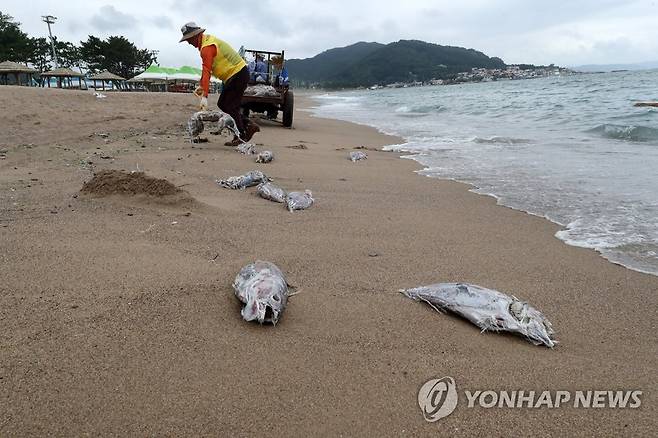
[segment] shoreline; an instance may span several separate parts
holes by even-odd
[[[437,430],[467,436],[480,429],[494,435],[513,435],[522,422],[549,434],[611,435],[625,434],[648,435],[656,428],[656,318],[658,279],[612,264],[591,250],[569,246],[554,237],[557,224],[498,204],[491,198],[468,191],[468,184],[417,175],[417,162],[399,159],[399,153],[368,150],[368,160],[352,164],[346,156],[353,147],[380,148],[395,140],[369,127],[319,117],[297,110],[292,131],[264,119],[253,142],[274,152],[275,162],[263,165],[222,145],[226,138],[209,136],[210,143],[192,145],[184,139],[183,124],[195,109],[190,96],[171,94],[113,94],[100,101],[82,92],[31,90],[0,86],[6,159],[0,161],[1,252],[0,318],[6,328],[0,336],[0,395],[9,409],[0,416],[1,435],[140,434],[315,434],[436,436]],[[454,315],[440,314],[397,293],[398,289],[451,281],[475,283],[526,299],[552,322],[560,342],[555,349],[536,347],[519,337],[485,333]],[[643,390],[641,409],[468,409],[464,398],[454,413],[434,424],[424,420],[417,404],[417,391],[428,379],[453,376],[461,390]],[[241,267],[257,259],[274,261],[298,290],[276,327],[244,323],[230,284]],[[161,204],[155,199],[77,196],[92,170],[136,169],[187,190],[198,205]],[[293,213],[255,196],[253,188],[238,192],[217,187],[216,179],[259,168],[287,190],[311,189],[317,202],[308,210]],[[86,124],[71,123],[67,107],[92,115]],[[309,106],[300,94],[298,107]],[[35,108],[18,109],[19,102]]]
[[[469,187],[468,191],[483,196],[492,198],[496,200],[497,205],[544,219],[554,224],[559,228],[554,237],[563,243],[568,246],[592,250],[598,255],[610,263],[616,265],[623,267],[632,271],[653,276],[658,278],[658,272],[646,270],[639,267],[635,267],[614,258],[615,251],[607,251],[612,254],[606,255],[606,250],[592,246],[570,242],[569,239],[559,237],[559,233],[568,231],[568,225],[562,223],[549,217],[547,214],[540,214],[518,207],[507,205],[501,202],[501,196],[494,193],[478,192],[482,189],[473,183],[457,178],[452,178],[436,175],[422,174],[428,167],[415,158],[419,153],[403,149],[409,140],[395,133],[385,131],[376,126],[358,122],[347,122],[362,126],[372,128],[383,135],[399,138],[403,142],[383,146],[382,150],[388,152],[394,152],[400,154],[400,158],[415,161],[420,167],[413,172],[421,176],[447,181],[452,181],[463,184]],[[310,109],[315,117],[324,118],[316,113],[318,112],[313,113],[313,108],[317,110],[321,105],[318,95],[313,95],[309,92],[308,94],[304,93],[304,96],[318,104]],[[347,121],[345,119],[335,118],[328,117],[333,120]],[[629,257],[619,253],[619,258]],[[331,91],[326,91],[325,94],[331,93]]]

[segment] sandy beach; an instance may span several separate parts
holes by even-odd
[[[159,435],[257,436],[446,436],[652,436],[657,428],[658,278],[609,263],[594,251],[568,246],[553,236],[559,227],[543,219],[497,205],[494,199],[470,193],[464,184],[419,176],[417,163],[377,149],[404,140],[386,136],[369,127],[314,117],[305,109],[314,104],[309,96],[298,96],[293,130],[258,118],[261,129],[252,142],[275,153],[274,163],[260,164],[222,144],[229,138],[209,135],[209,143],[193,144],[186,140],[185,123],[195,109],[193,96],[163,93],[111,93],[99,100],[90,92],[0,87],[0,330],[0,436]],[[397,290],[434,283],[459,281],[478,284],[526,299],[551,319],[560,343],[555,349],[534,346],[520,337],[485,333],[458,317],[438,313],[401,295]],[[417,403],[418,390],[426,380],[452,375],[460,390],[643,390],[640,409],[551,409],[467,408],[463,399],[454,413],[436,423],[425,422]],[[276,327],[244,322],[231,284],[241,267],[258,259],[274,261],[298,290]],[[110,169],[141,172],[168,181],[188,193],[174,199],[154,196],[92,196],[79,191],[95,172]],[[214,180],[259,169],[288,190],[311,189],[317,202],[311,209],[294,213],[256,196],[254,188],[236,192],[218,187]],[[348,153],[359,145],[367,148],[367,161],[350,163]]]

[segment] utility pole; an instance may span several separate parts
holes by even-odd
[[[55,50],[54,39],[52,35],[51,28],[51,24],[54,24],[57,19],[58,18],[50,15],[46,15],[48,16],[42,16],[42,21],[44,21],[48,26],[49,33],[54,62],[54,68],[57,69],[58,67],[58,62],[56,52]]]

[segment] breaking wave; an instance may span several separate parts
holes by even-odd
[[[403,105],[395,109],[395,112],[399,114],[407,114],[411,113],[418,114],[426,114],[442,112],[447,110],[445,106],[438,104],[434,104],[432,105]]]
[[[506,144],[510,145],[519,144],[526,144],[531,143],[531,140],[527,139],[508,137],[499,136],[495,136],[487,138],[479,137],[475,136],[471,141],[475,143],[482,144]]]
[[[605,138],[641,142],[645,142],[658,141],[658,129],[649,127],[632,125],[603,124],[587,131],[587,132],[600,135]]]

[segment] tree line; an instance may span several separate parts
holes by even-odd
[[[157,62],[156,52],[148,49],[140,49],[123,36],[113,36],[103,39],[89,35],[86,41],[82,41],[77,45],[71,42],[61,41],[55,37],[54,42],[58,67],[78,68],[82,73],[94,74],[106,70],[125,78],[130,78],[142,72],[150,65]],[[47,38],[37,38],[31,37],[21,30],[20,23],[16,22],[13,17],[0,11],[0,61],[12,61],[27,65],[40,71],[44,72],[52,69],[54,59],[50,42]]]

